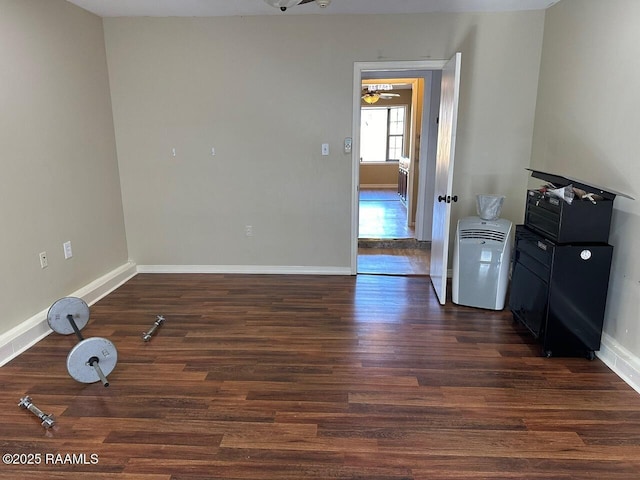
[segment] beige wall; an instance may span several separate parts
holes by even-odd
[[[383,163],[378,164],[370,163],[361,163],[359,168],[360,184],[363,187],[390,187],[397,188],[398,182],[398,171],[399,169],[398,162]]]
[[[52,302],[84,286],[126,262],[127,254],[102,25],[101,19],[62,0],[0,0],[0,143],[2,150],[0,157],[0,217],[3,221],[0,239],[0,306],[0,335],[50,306]],[[74,257],[64,261],[62,244],[70,239]],[[39,254],[47,250],[49,267],[40,269]]]
[[[445,59],[462,50],[462,85],[456,167],[455,193],[462,199],[454,208],[454,218],[475,213],[475,194],[496,191],[507,195],[503,216],[517,220],[522,217],[525,169],[529,161],[544,18],[544,11],[492,14],[361,15],[355,16],[318,15],[216,18],[108,18],[104,23],[129,252],[138,265],[250,265],[350,267],[352,159],[342,151],[343,138],[351,136],[353,67],[355,61]],[[325,142],[332,146],[329,157],[321,156],[320,145]],[[254,236],[246,238],[244,225],[253,225]],[[175,159],[170,153],[173,146],[178,150]],[[217,156],[209,155],[213,145]]]
[[[640,323],[637,318],[640,302],[640,254],[637,247],[640,236],[640,169],[638,165],[638,128],[640,124],[640,64],[638,60],[640,2],[633,0],[563,0],[547,12],[531,165],[537,168],[571,176],[629,194],[638,200],[633,201],[619,197],[615,201],[610,243],[615,246],[605,324],[605,333],[636,357],[640,357]]]

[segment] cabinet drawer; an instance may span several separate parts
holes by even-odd
[[[516,262],[513,269],[512,284],[509,302],[509,306],[515,316],[533,333],[535,337],[539,337],[543,330],[547,313],[547,301],[549,288],[547,283],[534,274],[520,263]]]
[[[542,208],[532,205],[528,207],[525,216],[525,224],[526,224],[540,233],[554,239],[557,239],[559,221],[559,217],[560,216]]]
[[[561,203],[561,199],[530,190],[527,197],[528,209],[537,210],[539,215],[545,215],[552,219],[559,219],[562,211]]]
[[[516,252],[515,264],[520,264],[525,267],[538,277],[544,282],[548,282],[550,277],[550,270],[549,266],[543,264],[536,260],[520,249],[517,249]]]
[[[517,226],[516,231],[516,243],[515,248],[516,252],[522,252],[540,264],[540,266],[548,270],[551,266],[553,254],[554,244],[543,237],[527,230],[527,229],[522,226]]]

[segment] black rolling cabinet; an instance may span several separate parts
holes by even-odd
[[[585,356],[591,359],[600,347],[613,249],[608,241],[614,197],[619,193],[586,184],[581,181],[533,170],[531,175],[561,188],[570,185],[595,195],[596,200],[575,198],[571,204],[544,191],[529,190],[527,194],[524,224],[516,227],[513,267],[509,303],[514,319],[522,323],[541,342],[542,352],[547,356]]]
[[[519,224],[516,228],[516,240],[510,299],[509,304],[515,318],[523,323],[540,341],[543,353],[548,356],[584,356],[591,358],[600,347],[613,247],[606,244],[557,244]]]

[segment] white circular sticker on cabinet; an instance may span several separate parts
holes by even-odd
[[[582,250],[580,254],[580,257],[584,260],[588,260],[591,258],[592,254],[590,250]]]

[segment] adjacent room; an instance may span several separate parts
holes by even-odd
[[[421,137],[423,132],[428,132],[428,127],[422,128],[422,124],[431,125],[436,136],[437,124],[429,119],[431,113],[427,99],[425,111],[424,92],[425,76],[433,87],[435,94],[439,96],[439,83],[431,81],[432,71],[402,72],[405,77],[412,74],[412,78],[372,78],[384,76],[388,71],[368,72],[362,84],[362,101],[360,113],[360,143],[358,233],[358,273],[420,275],[429,275],[430,239],[422,225],[429,223],[430,218],[416,218],[422,211],[433,209],[424,190],[428,183],[425,175],[419,176],[418,165],[429,163],[435,165],[435,149],[428,150],[425,141],[425,152],[421,152]],[[418,209],[418,199],[425,200]]]
[[[633,248],[640,233],[640,172],[636,164],[640,72],[636,60],[640,3],[635,0],[472,0],[468,2],[361,0],[0,0],[0,170],[0,248],[0,371],[3,461],[0,478],[226,479],[627,479],[640,479],[640,254]],[[478,194],[502,198],[499,219],[513,227],[500,241],[512,248],[500,259],[507,285],[501,305],[478,306],[460,301],[462,288],[476,277],[459,274],[460,222],[477,216]],[[581,210],[577,229],[591,236],[567,239],[551,228]],[[490,260],[485,258],[471,296],[485,296]],[[599,329],[584,320],[596,310],[577,308],[567,291],[585,306],[599,298]],[[585,350],[555,348],[568,338],[591,338]],[[596,211],[606,210],[606,226],[595,228]],[[584,268],[602,257],[607,257],[595,274]]]

